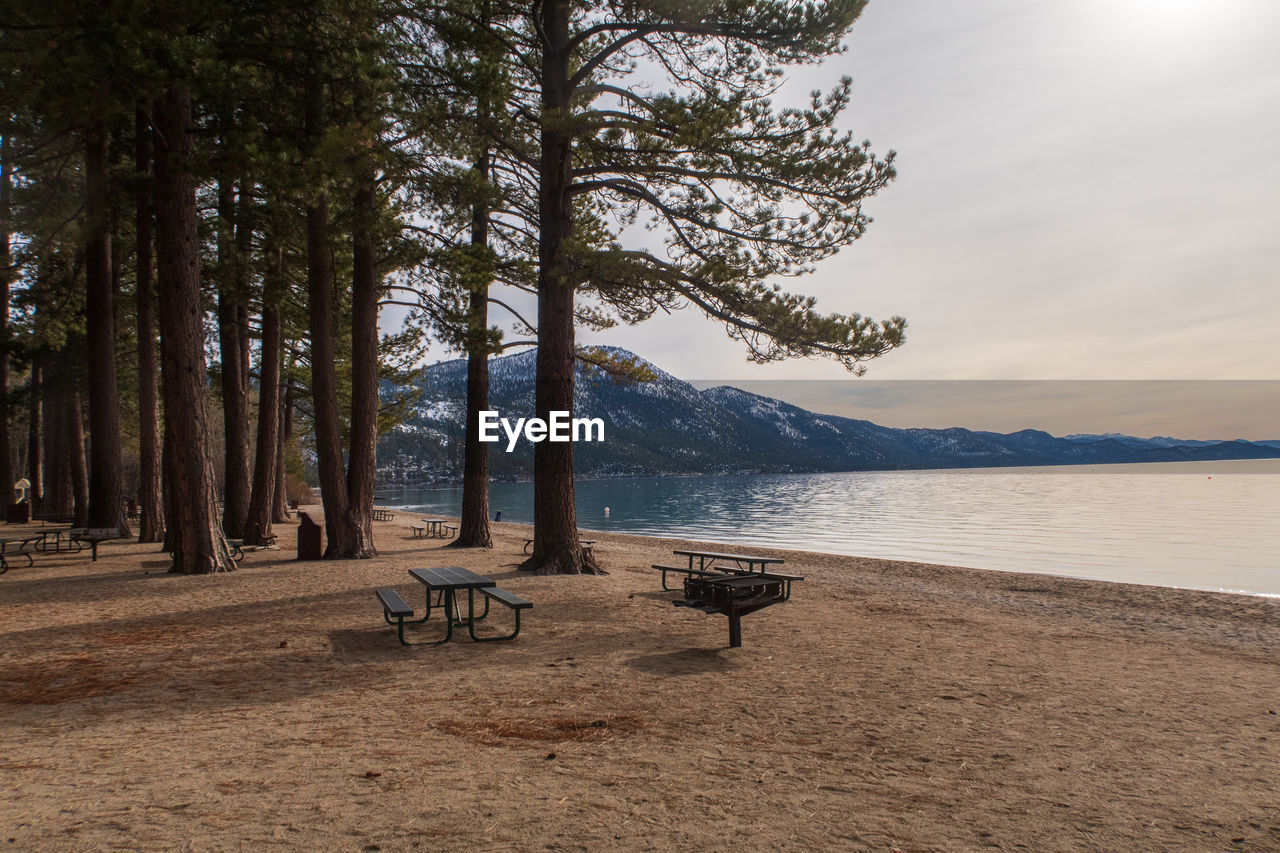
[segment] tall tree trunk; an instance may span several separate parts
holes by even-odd
[[[5,495],[4,504],[10,503],[14,500],[13,485],[15,481],[10,437],[11,407],[9,396],[9,370],[10,366],[8,325],[12,258],[10,249],[11,231],[11,165],[9,153],[10,141],[9,128],[0,128],[0,210],[0,494]]]
[[[224,182],[219,187],[217,208],[218,220],[219,289],[217,310],[221,361],[221,382],[225,444],[223,485],[224,509],[222,524],[226,536],[237,539],[243,537],[250,495],[248,410],[247,389],[245,384],[244,343],[240,318],[243,294],[237,291],[238,268],[243,265],[243,259],[238,256],[238,245],[235,236],[235,193],[230,183]]]
[[[162,539],[161,454],[158,412],[154,285],[152,271],[152,226],[149,173],[150,169],[149,115],[140,108],[135,115],[135,170],[140,188],[136,201],[136,295],[138,367],[139,449],[139,542],[158,542]]]
[[[41,509],[43,515],[71,517],[73,507],[73,495],[70,457],[71,452],[66,421],[67,407],[59,395],[51,395],[45,398],[45,418],[44,449],[47,455],[44,476],[44,493]]]
[[[99,116],[93,116],[87,129],[85,162],[89,232],[85,257],[86,283],[86,316],[89,393],[89,425],[92,441],[89,463],[89,526],[97,528],[116,528],[123,538],[131,535],[126,515],[121,458],[120,409],[117,384],[109,209],[110,191],[107,169],[108,135],[105,123]]]
[[[334,279],[328,230],[327,193],[319,191],[306,209],[306,226],[313,410],[317,462],[327,534],[325,558],[351,558],[364,556],[357,532],[351,524],[348,511],[349,501],[342,452],[335,367]],[[318,62],[312,61],[308,69],[305,117],[307,135],[313,146],[319,146],[323,117],[323,82],[320,76]]]
[[[490,471],[489,444],[479,440],[479,413],[489,408],[489,356],[487,352],[468,354],[463,493],[458,536],[451,546],[490,548],[492,543],[489,521],[489,483]],[[487,293],[472,292],[470,307],[473,315],[486,309],[476,303],[487,302]]]
[[[549,421],[552,411],[572,412],[574,385],[574,286],[564,254],[573,233],[571,186],[572,141],[565,124],[570,108],[569,63],[569,34],[570,3],[566,0],[545,0],[541,8],[543,125],[541,135],[539,206],[538,348],[536,365],[535,416]],[[600,572],[594,558],[582,548],[577,533],[572,443],[543,441],[534,445],[534,552],[521,568],[543,574]]]
[[[473,289],[470,295],[468,322],[468,359],[466,397],[463,494],[458,536],[451,546],[492,548],[488,515],[489,475],[490,470],[489,443],[479,441],[479,414],[489,408],[488,291],[490,283],[486,282]],[[488,246],[489,209],[485,205],[475,205],[472,210],[471,241],[472,246]],[[484,181],[488,179],[489,158],[487,151],[482,154],[473,168]]]
[[[172,555],[177,547],[177,529],[172,521],[176,516],[174,501],[174,483],[179,475],[173,471],[174,457],[172,446],[173,438],[171,430],[165,429],[162,436],[162,483],[161,492],[164,523],[162,551]]]
[[[31,482],[27,494],[33,513],[42,511],[44,492],[44,439],[46,427],[43,423],[43,396],[42,367],[37,357],[31,365],[29,397],[27,469],[26,478]]]
[[[370,557],[376,555],[372,530],[372,515],[376,470],[377,419],[379,410],[378,377],[379,341],[377,324],[379,292],[376,264],[375,231],[377,218],[374,171],[371,164],[361,170],[353,203],[352,346],[352,392],[350,445],[347,477],[349,521],[356,538],[353,556]]]
[[[70,476],[73,504],[73,527],[99,527],[90,521],[90,488],[87,467],[80,393],[74,392],[68,395],[65,401],[63,425],[65,433],[66,450],[70,465]]]
[[[276,467],[278,448],[280,381],[280,367],[282,356],[282,324],[280,303],[284,296],[282,250],[276,248],[263,289],[263,307],[256,451],[251,494],[244,537],[246,545],[265,545],[271,532],[276,486]]]
[[[195,181],[191,173],[191,100],[186,91],[171,85],[156,104],[155,209],[158,226],[156,237],[162,372],[168,463],[165,474],[172,490],[166,520],[173,537],[173,572],[190,574],[230,570],[235,568],[216,513],[213,468],[210,456],[205,394],[207,372],[203,351],[202,309],[199,276]]]
[[[285,523],[290,520],[287,487],[286,460],[286,450],[292,434],[293,390],[287,387],[283,392],[278,414],[278,435],[276,445],[276,458],[275,489],[272,504],[272,523]]]

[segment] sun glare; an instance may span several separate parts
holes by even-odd
[[[1106,6],[1127,26],[1140,29],[1152,34],[1163,34],[1192,32],[1204,24],[1227,17],[1235,12],[1238,4],[1235,0],[1107,0]]]

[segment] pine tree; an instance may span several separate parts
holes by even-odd
[[[851,83],[846,79],[829,94],[814,93],[807,108],[776,110],[768,101],[785,64],[817,61],[838,51],[840,40],[862,10],[862,0],[799,4],[784,2],[581,3],[574,0],[547,0],[536,7],[540,108],[537,417],[572,410],[574,379],[574,304],[579,293],[590,294],[631,321],[690,303],[724,324],[731,336],[746,343],[753,361],[817,355],[834,357],[852,370],[903,342],[903,319],[876,323],[859,315],[820,315],[811,298],[784,292],[769,280],[806,271],[862,235],[868,221],[860,204],[894,177],[891,155],[883,160],[834,125],[848,102]],[[535,544],[525,568],[545,573],[594,571],[593,559],[577,543],[572,444],[544,442],[535,446]],[[581,209],[594,210],[621,223],[643,221],[667,234],[666,255],[623,247],[620,239],[604,250],[586,244],[577,226]],[[676,88],[662,93],[631,83],[640,61],[666,74]]]

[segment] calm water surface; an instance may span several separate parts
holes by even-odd
[[[580,482],[576,490],[581,528],[948,564],[978,568],[1037,572],[1105,580],[1280,596],[1280,460],[1238,462],[781,475],[743,475]],[[430,513],[459,514],[462,491],[452,490],[379,491],[379,503]],[[532,522],[531,484],[494,484],[490,510],[502,510],[504,521]]]

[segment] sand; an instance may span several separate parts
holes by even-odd
[[[410,537],[408,514],[375,526],[378,559],[297,563],[294,525],[279,526],[282,549],[251,552],[233,574],[173,577],[156,545],[106,543],[96,564],[85,555],[48,555],[0,576],[0,850],[608,850],[780,849],[803,850],[1280,850],[1280,600],[782,551],[787,571],[805,575],[791,601],[744,618],[744,647],[729,650],[726,618],[673,607],[649,565],[694,542],[593,533],[607,577],[537,577],[514,571],[528,527],[498,523],[493,550],[462,550]],[[469,566],[536,603],[515,642],[403,648],[383,620],[373,589],[391,584],[420,609],[423,594],[406,569],[440,565]],[[412,636],[426,638],[441,627],[430,622]]]

